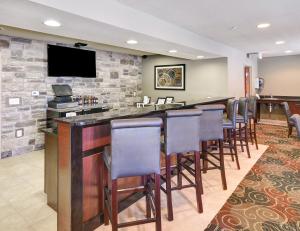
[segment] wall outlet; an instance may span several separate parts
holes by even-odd
[[[11,106],[20,105],[21,104],[21,100],[18,96],[17,98],[9,98],[8,100],[8,104]]]
[[[39,91],[32,91],[32,94],[30,95],[35,96],[39,96]]]
[[[25,136],[24,135],[24,129],[22,128],[20,129],[16,129],[15,132],[15,137],[18,138]]]

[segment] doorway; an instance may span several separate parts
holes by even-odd
[[[251,94],[251,67],[249,66],[245,66],[244,69],[244,87],[245,97],[249,97]]]

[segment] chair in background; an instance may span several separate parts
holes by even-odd
[[[254,142],[255,142],[256,148],[258,150],[257,136],[256,134],[257,116],[257,98],[256,96],[253,96],[249,97],[248,117],[249,121],[249,128],[250,138],[253,146]],[[253,122],[253,128],[252,125],[252,120]]]
[[[203,193],[201,171],[199,137],[200,126],[199,119],[203,111],[196,109],[186,109],[184,110],[171,110],[166,112],[166,117],[164,123],[164,129],[165,133],[164,138],[164,148],[163,152],[165,157],[165,177],[162,172],[162,178],[166,183],[166,187],[161,187],[162,191],[166,193],[167,197],[168,219],[171,222],[173,219],[172,190],[180,190],[189,187],[195,187],[196,189],[197,209],[199,213],[203,212],[201,193]],[[178,181],[176,187],[171,187],[171,176],[174,168],[178,170]],[[194,168],[190,166],[187,167],[180,161],[187,156],[193,158]],[[177,166],[171,166],[171,156],[177,156]],[[193,182],[183,171],[181,167],[185,168],[195,179]],[[182,179],[181,175],[190,183],[186,185],[182,185]],[[192,155],[188,153],[193,153]]]
[[[112,226],[112,231],[116,231],[120,228],[152,222],[156,222],[156,231],[161,231],[160,184],[160,136],[160,132],[162,123],[162,119],[158,118],[138,118],[136,119],[131,119],[115,120],[111,121],[111,146],[105,148],[103,158],[107,171],[107,179],[102,181],[108,183],[104,188],[104,222],[107,226],[110,219]],[[132,191],[145,193],[146,199],[146,218],[132,222],[118,223],[119,202],[118,198],[118,194]],[[118,190],[118,179],[134,176],[139,176],[144,178],[144,186],[136,188],[129,187],[125,189]],[[153,189],[152,177],[154,177],[154,194]]]
[[[288,130],[288,137],[290,137],[292,133],[293,127],[295,127],[295,124],[294,120],[291,119],[291,118],[293,115],[290,110],[289,108],[289,104],[286,102],[282,102],[281,104],[284,110],[285,115],[287,120]]]
[[[229,99],[227,103],[226,111],[227,113],[227,118],[223,120],[223,125],[224,133],[227,135],[224,137],[224,141],[229,144],[224,145],[225,148],[229,148],[230,152],[231,153],[224,153],[224,155],[231,155],[232,161],[236,160],[237,168],[240,169],[239,161],[237,151],[237,144],[236,125],[236,118],[237,114],[238,100],[233,99]]]
[[[223,188],[225,191],[227,188],[226,178],[225,171],[224,163],[223,142],[224,137],[223,132],[223,112],[226,106],[222,105],[215,104],[211,105],[202,105],[194,107],[203,112],[200,118],[200,142],[202,145],[203,170],[203,174],[208,170],[212,170],[216,169],[220,170]],[[210,153],[208,150],[208,142],[216,142],[216,147],[218,148],[218,152],[213,149]],[[211,166],[207,167],[209,162]]]

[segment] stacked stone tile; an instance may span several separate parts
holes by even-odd
[[[53,99],[52,84],[68,84],[72,87],[74,95],[93,95],[99,98],[99,102],[114,108],[125,108],[133,104],[141,99],[141,93],[142,79],[141,75],[142,65],[141,57],[111,52],[96,50],[96,60],[97,78],[47,77],[47,42],[27,39],[4,36],[0,36],[0,43],[2,67],[1,72],[1,81],[2,93],[1,111],[2,127],[1,131],[2,141],[2,147],[1,158],[17,155],[44,148],[44,136],[40,129],[45,127],[46,121],[46,117],[47,101]],[[21,105],[17,106],[10,106],[7,100],[11,97],[20,97],[21,101]],[[15,131],[20,128],[24,129],[24,136],[20,138],[15,138]],[[40,96],[31,96],[31,92],[38,89]]]

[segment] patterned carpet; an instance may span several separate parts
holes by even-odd
[[[205,231],[231,230],[256,231],[262,230],[269,231],[300,231],[300,140],[295,137],[287,139],[287,128],[285,127],[266,125],[259,125],[257,130],[259,142],[270,146],[267,150],[253,167],[236,189]]]

